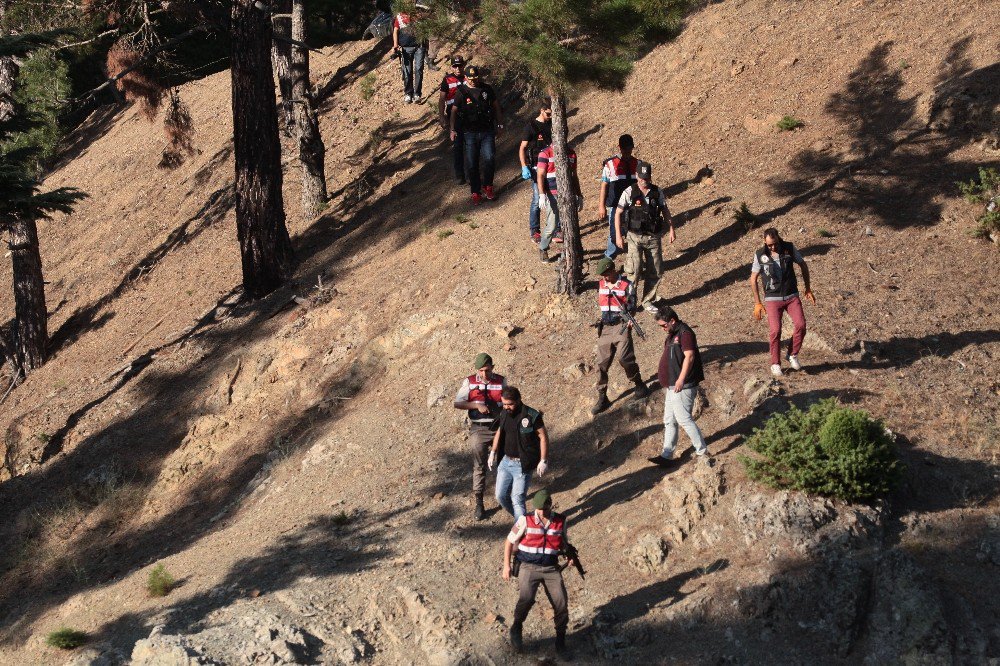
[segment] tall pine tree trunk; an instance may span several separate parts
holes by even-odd
[[[240,244],[245,295],[257,299],[276,289],[290,275],[293,254],[283,208],[281,159],[275,91],[270,57],[272,28],[269,14],[256,8],[253,0],[234,0],[232,8],[231,43],[232,100],[236,183],[236,218],[238,239]]]
[[[579,295],[581,289],[583,272],[583,252],[575,190],[572,185],[568,155],[566,101],[564,95],[552,92],[551,96],[552,108],[552,133],[554,158],[556,163],[557,201],[560,222],[563,234],[563,284],[565,293],[571,296]]]
[[[0,122],[7,120],[13,116],[16,110],[16,103],[14,99],[14,88],[17,76],[19,72],[19,67],[13,58],[9,56],[4,56],[0,58]]]
[[[325,177],[325,149],[312,99],[309,69],[309,50],[295,43],[292,49],[292,93],[298,154],[301,167],[303,213],[308,218],[318,213],[327,202],[327,191]],[[307,42],[307,18],[304,0],[293,0],[291,33],[293,39],[301,45]]]
[[[274,36],[271,55],[273,68],[277,77],[285,130],[290,134],[294,125],[292,83],[292,46],[290,40],[292,36],[291,0],[281,0],[276,4],[277,14],[273,18],[273,26]]]
[[[48,340],[47,327],[47,313],[37,227],[34,220],[16,219],[9,224],[11,258],[13,266],[13,285],[15,305],[14,354],[17,362],[25,373],[41,366],[46,361]]]

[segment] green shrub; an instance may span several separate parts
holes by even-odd
[[[733,219],[737,222],[742,225],[747,233],[767,220],[764,217],[753,213],[749,208],[746,202],[742,202],[739,208],[733,214]]]
[[[364,100],[369,100],[375,95],[375,87],[377,80],[377,76],[374,72],[370,72],[361,79],[359,83],[361,95]]]
[[[790,115],[786,115],[776,123],[777,128],[782,131],[792,131],[804,126],[806,124],[801,120]]]
[[[454,231],[449,229],[450,230],[445,230],[439,231],[437,235],[439,240],[443,240],[449,237],[454,234]]]
[[[166,569],[162,563],[156,565],[150,572],[147,581],[146,587],[150,596],[155,597],[161,597],[165,596],[172,590],[176,583],[172,575]]]
[[[79,647],[85,643],[87,639],[87,634],[67,627],[61,627],[61,628],[48,634],[46,638],[46,644],[52,647],[67,650],[73,649]]]
[[[977,219],[978,226],[972,234],[979,237],[989,237],[991,233],[1000,233],[1000,173],[997,169],[980,167],[978,171],[978,181],[974,178],[967,182],[958,182],[957,185],[967,202],[974,204],[985,204],[984,212]]]
[[[835,236],[835,234],[824,228],[822,228],[817,231],[818,236],[825,238],[831,238]]]
[[[33,115],[38,122],[35,126],[14,138],[8,149],[35,147],[39,149],[38,160],[43,163],[51,159],[56,153],[63,135],[63,129],[60,123],[61,117],[67,107],[67,100],[71,95],[69,66],[51,50],[43,49],[31,54],[21,66],[16,94],[17,101],[24,106],[26,112]]]
[[[893,440],[879,420],[872,419],[866,412],[840,406],[833,398],[814,403],[806,412],[793,406],[788,412],[771,417],[763,428],[755,429],[747,441],[747,447],[761,457],[740,456],[750,478],[777,489],[790,489],[852,501],[867,501],[888,493],[899,481],[901,470]]]

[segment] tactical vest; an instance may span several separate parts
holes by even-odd
[[[472,131],[493,131],[493,98],[489,88],[470,88],[463,83],[458,90],[463,93],[462,102],[457,109],[465,127]]]
[[[454,102],[457,90],[458,87],[463,84],[465,79],[463,75],[456,76],[453,74],[449,74],[444,77],[444,79],[447,89],[445,100],[445,108],[448,109]]]
[[[610,165],[614,171],[614,175],[610,179],[607,196],[605,203],[606,207],[613,207],[617,205],[621,196],[627,188],[637,182],[635,172],[633,165],[637,163],[637,159],[633,157],[626,159],[620,156],[614,156],[605,160],[604,165],[606,166]]]
[[[557,513],[552,513],[548,527],[543,525],[541,520],[533,512],[525,515],[527,526],[525,533],[518,545],[516,557],[520,562],[544,566],[555,566],[558,562],[558,555],[564,547],[565,541],[564,535],[565,517]]]
[[[619,278],[614,284],[607,281],[602,277],[599,282],[598,300],[602,315],[605,313],[618,313],[622,311],[627,304],[628,290],[631,284],[624,276],[619,276]]]
[[[797,282],[793,266],[794,248],[792,243],[785,241],[781,241],[775,252],[776,257],[770,254],[766,245],[756,252],[757,262],[760,266],[765,298],[777,298],[786,299],[797,294]]]
[[[681,372],[684,359],[684,353],[680,344],[680,337],[682,332],[689,332],[694,335],[689,326],[682,322],[678,322],[676,330],[667,340],[665,344],[668,355],[668,381],[672,383],[666,389],[672,388]],[[696,342],[692,364],[683,386],[687,387],[696,385],[705,379],[699,350]]]
[[[483,402],[490,410],[491,414],[484,414],[476,409],[468,410],[469,419],[473,424],[488,425],[494,422],[495,418],[493,414],[497,413],[501,402],[501,392],[503,387],[504,377],[497,374],[489,374],[486,382],[480,382],[475,374],[468,378],[470,388],[468,402]]]
[[[662,232],[663,220],[663,208],[659,199],[659,189],[651,184],[647,195],[644,195],[636,184],[631,190],[631,201],[628,210],[628,231],[645,235],[658,235]]]

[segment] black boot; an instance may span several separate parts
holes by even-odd
[[[612,405],[608,398],[606,388],[599,391],[598,399],[590,410],[593,415],[599,414],[607,409]]]
[[[509,633],[511,645],[515,652],[521,652],[523,648],[522,627],[522,622],[514,621],[511,626]]]
[[[474,516],[477,521],[483,520],[485,516],[485,512],[484,505],[482,497],[476,497],[475,504]]]
[[[633,400],[640,400],[649,396],[650,392],[646,384],[641,378],[634,379],[635,389],[633,396]]]
[[[562,659],[568,659],[571,657],[571,653],[566,643],[566,634],[565,630],[557,630],[555,644],[555,648],[558,656]]]

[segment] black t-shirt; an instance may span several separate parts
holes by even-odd
[[[499,421],[499,428],[502,432],[501,441],[503,448],[502,453],[510,458],[516,459],[521,457],[522,437],[526,437],[521,433],[522,425],[527,429],[531,424],[527,411],[528,407],[522,403],[520,410],[512,414],[505,410]],[[544,427],[543,415],[539,412],[533,424],[533,432],[527,437],[537,443],[537,431]],[[531,447],[529,442],[529,448],[537,448]]]
[[[527,165],[532,168],[536,167],[538,159],[538,154],[552,142],[552,120],[540,121],[536,118],[529,121],[522,136],[522,141],[528,141],[527,152]]]
[[[456,108],[462,122],[462,126],[466,131],[481,132],[491,132],[495,130],[496,121],[494,117],[493,104],[496,99],[495,92],[492,87],[486,84],[480,84],[477,88],[472,88],[463,83],[457,90],[455,100]]]

